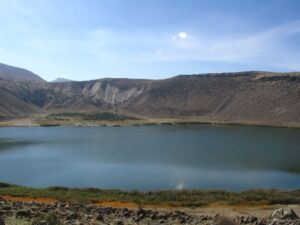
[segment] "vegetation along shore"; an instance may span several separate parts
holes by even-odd
[[[11,224],[34,224],[36,225],[47,224],[115,224],[119,225],[126,224],[221,224],[254,224],[258,225],[277,224],[300,224],[300,221],[297,215],[300,211],[300,190],[287,191],[277,190],[250,190],[239,192],[233,192],[217,190],[190,190],[172,191],[171,190],[142,192],[138,191],[104,190],[93,188],[87,188],[83,189],[59,187],[39,188],[33,188],[2,183],[0,185],[0,223]]]

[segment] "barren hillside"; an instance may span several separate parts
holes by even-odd
[[[42,113],[69,112],[101,112],[108,111],[139,115],[143,117],[158,117],[177,118],[204,117],[222,121],[243,122],[267,124],[300,124],[300,73],[243,72],[235,73],[183,75],[163,80],[113,79],[103,79],[80,82],[50,83],[44,81],[31,72],[21,69],[11,69],[14,67],[0,66],[0,73],[0,117],[4,119],[26,117]],[[10,68],[9,73],[6,68]]]

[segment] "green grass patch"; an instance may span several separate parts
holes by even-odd
[[[73,113],[67,112],[69,113],[64,113],[52,114],[47,117],[50,119],[62,120],[66,119],[67,120],[72,118],[76,118],[81,120],[100,121],[117,121],[134,120],[138,120],[138,118],[134,117],[127,116],[125,115],[107,112],[99,113]]]

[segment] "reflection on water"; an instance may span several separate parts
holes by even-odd
[[[146,190],[153,189],[211,188],[238,190],[252,188],[300,188],[300,138],[300,130],[296,129],[271,128],[232,126],[186,125],[179,126],[113,127],[78,128],[72,127],[24,128],[0,128],[0,180],[7,182],[33,186],[50,186],[57,185],[83,187],[91,186],[103,188],[136,189]]]

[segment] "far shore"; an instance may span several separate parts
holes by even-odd
[[[145,126],[168,125],[220,125],[248,126],[266,127],[281,128],[300,128],[300,123],[280,123],[261,121],[235,121],[220,119],[215,119],[202,117],[180,118],[140,118],[132,120],[128,119],[124,120],[84,120],[77,119],[65,120],[50,120],[43,117],[34,117],[30,118],[26,118],[10,119],[0,121],[0,127],[54,127],[58,126],[73,127],[109,127],[132,126]]]

